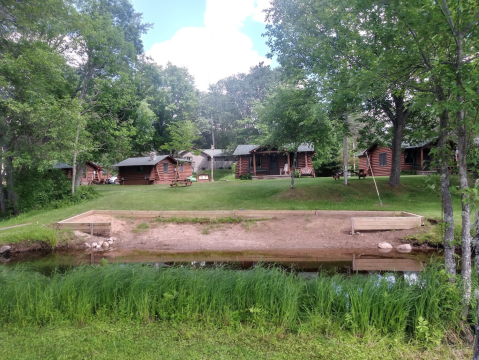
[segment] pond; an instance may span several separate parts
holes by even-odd
[[[372,271],[418,271],[418,267],[426,264],[435,259],[442,260],[442,251],[433,249],[415,249],[408,253],[402,253],[394,249],[386,253],[382,252],[378,249],[348,249],[284,249],[245,251],[184,251],[116,250],[99,252],[87,251],[67,251],[12,253],[1,258],[0,265],[10,267],[23,264],[45,274],[55,271],[64,271],[80,265],[89,265],[111,263],[135,263],[152,264],[159,266],[185,265],[195,267],[223,267],[227,266],[242,269],[248,269],[258,263],[266,265],[273,264],[301,272],[314,272],[323,271],[330,274],[339,273],[348,274],[355,270]],[[366,261],[367,268],[354,267],[354,262]]]

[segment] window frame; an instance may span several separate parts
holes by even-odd
[[[379,154],[379,165],[380,167],[384,167],[388,166],[387,152],[384,152]]]
[[[169,172],[169,166],[168,162],[163,162],[163,172],[164,174],[168,174]]]

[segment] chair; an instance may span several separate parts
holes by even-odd
[[[289,166],[287,163],[285,164],[283,169],[280,169],[280,175],[285,175],[289,174]]]

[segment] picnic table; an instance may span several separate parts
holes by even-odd
[[[184,187],[190,186],[192,185],[192,181],[189,179],[180,179],[176,180],[171,180],[171,184],[170,185],[171,187],[176,186],[176,187],[181,186],[186,186]]]
[[[366,178],[367,174],[367,170],[363,169],[359,169],[359,171],[349,170],[347,171],[348,175],[348,177],[357,176],[360,178],[358,179],[365,178]],[[333,173],[333,178],[339,180],[341,176],[344,176],[344,171],[338,171]]]

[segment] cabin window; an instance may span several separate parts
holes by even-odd
[[[291,154],[290,159],[290,164],[291,168],[295,167],[294,168],[298,167],[297,164],[297,157],[295,160],[294,154]]]
[[[257,169],[261,169],[261,163],[262,165],[261,156],[256,155],[258,156],[255,157],[256,161],[256,167]],[[253,168],[253,156],[250,156],[249,161],[249,167],[252,168]]]
[[[183,164],[180,164],[180,172],[183,172],[184,170]]]
[[[166,162],[164,163],[163,164],[163,172],[164,174],[168,174],[168,163]]]
[[[136,166],[135,168],[135,172],[138,173],[142,173],[143,171],[143,166]]]
[[[404,160],[405,164],[414,164],[415,162],[415,154],[414,150],[410,149],[406,149],[404,155]]]
[[[379,155],[379,166],[387,166],[387,153],[382,153],[380,154]]]
[[[186,156],[185,159],[188,160],[192,160],[192,157],[190,156]]]

